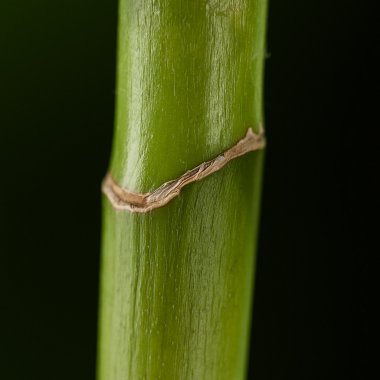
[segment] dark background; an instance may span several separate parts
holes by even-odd
[[[368,96],[375,85],[371,71],[377,56],[375,2],[305,0],[283,1],[272,0],[270,4],[266,80],[266,123],[269,142],[267,153],[253,324],[250,377],[256,380],[301,379],[365,379],[368,361],[364,345],[368,335],[367,254],[364,221],[361,209],[367,198],[359,198],[357,189],[370,187],[363,171],[367,157],[374,168],[375,150],[370,149],[370,127],[376,125],[377,96]],[[100,228],[100,182],[107,168],[113,127],[117,0],[2,0],[0,7],[0,352],[0,378],[7,380],[95,379],[95,368]]]

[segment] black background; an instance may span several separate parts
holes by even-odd
[[[372,71],[378,47],[375,38],[378,27],[373,2],[305,0],[284,1],[272,0],[270,4],[265,91],[266,101],[266,125],[269,142],[267,153],[253,323],[250,375],[254,380],[289,379],[365,379],[367,365],[365,341],[369,332],[368,315],[366,235],[358,190],[369,186],[363,172],[366,157],[376,171],[373,159],[376,151],[369,148],[370,127],[376,124],[377,99]],[[113,127],[115,52],[117,1],[93,0],[2,0],[0,8],[0,379],[23,380],[95,379],[95,367],[100,229],[100,181],[107,168]]]

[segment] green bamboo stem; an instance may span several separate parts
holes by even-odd
[[[231,162],[221,170],[183,189],[180,195],[164,207],[142,215],[114,210],[107,199],[103,199],[103,232],[99,345],[98,360],[98,380],[178,379],[217,380],[243,379],[245,375],[249,332],[263,153],[259,151],[247,154]],[[116,124],[110,171],[118,184],[136,192],[150,191],[229,148],[245,135],[248,126],[258,132],[258,125],[263,122],[262,89],[266,11],[266,0],[120,0],[119,17]]]

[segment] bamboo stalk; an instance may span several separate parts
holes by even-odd
[[[103,200],[103,228],[98,375],[98,380],[149,379],[196,379],[219,380],[243,379],[245,375],[248,343],[261,180],[263,151],[254,151],[235,159],[216,172],[183,188],[180,194],[162,207],[143,213],[116,210],[105,196]],[[119,19],[116,122],[110,172],[118,188],[127,189],[133,193],[148,193],[229,149],[245,136],[250,126],[257,134],[262,121],[262,87],[266,9],[266,0],[120,0]]]

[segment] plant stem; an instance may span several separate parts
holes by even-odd
[[[218,380],[244,379],[246,367],[252,293],[263,153],[259,151],[239,157],[214,174],[184,188],[179,196],[163,207],[147,213],[139,214],[114,210],[104,197],[98,380],[145,379]],[[249,126],[257,132],[262,120],[262,87],[266,9],[266,0],[120,0],[119,19],[116,124],[110,169],[112,176],[119,185],[136,192],[150,191],[205,161],[212,159],[244,137]]]

